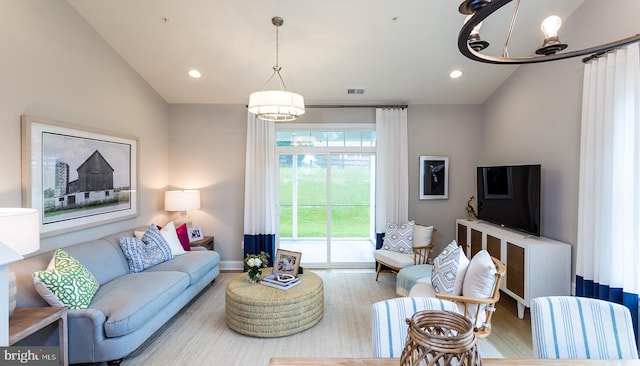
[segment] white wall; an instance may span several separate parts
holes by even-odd
[[[201,209],[189,212],[194,226],[201,226],[205,235],[213,235],[215,249],[221,256],[221,268],[229,268],[228,261],[241,261],[243,257],[241,242],[243,238],[244,180],[246,126],[246,106],[235,105],[173,104],[170,107],[170,185],[172,189],[201,189]]]
[[[3,173],[0,182],[0,207],[21,207],[21,139],[20,116],[25,114],[139,137],[139,214],[137,218],[42,239],[40,251],[46,251],[133,227],[146,224],[158,218],[163,218],[161,189],[168,185],[168,105],[113,50],[65,1],[13,0],[3,1],[0,16],[0,42],[2,49],[0,60],[0,154],[3,158]]]
[[[481,164],[541,163],[543,168],[542,207],[542,235],[574,245],[571,274],[575,274],[575,249],[577,237],[578,191],[580,135],[583,65],[580,57],[546,64],[523,65],[494,93],[484,105],[484,134]],[[572,48],[591,46],[596,42],[603,43],[638,34],[640,30],[637,16],[640,12],[640,2],[632,0],[600,1],[588,0],[563,24],[559,37]]]
[[[455,239],[455,218],[466,218],[466,202],[476,192],[475,179],[475,168],[478,162],[477,152],[482,148],[480,136],[483,128],[482,117],[482,107],[478,105],[411,105],[408,110],[409,202],[409,218],[421,224],[434,225],[437,230],[434,252],[436,256],[451,240]],[[440,155],[449,157],[449,198],[445,200],[419,200],[419,159],[420,155]]]

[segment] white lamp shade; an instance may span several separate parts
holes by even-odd
[[[0,208],[0,242],[1,242],[19,254],[24,255],[37,251],[40,247],[39,216],[37,209],[21,208]]]
[[[183,211],[199,209],[201,208],[200,201],[200,190],[177,190],[173,191],[165,191],[165,211]]]
[[[305,113],[304,99],[302,95],[284,90],[264,90],[256,92],[250,94],[249,103],[248,108],[249,112],[256,114],[259,119],[277,121],[289,121],[294,120],[299,116]]]

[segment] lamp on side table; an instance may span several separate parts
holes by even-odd
[[[191,226],[191,220],[187,213],[188,210],[196,210],[201,208],[200,199],[200,190],[174,190],[174,191],[165,191],[165,211],[180,211],[180,216],[178,220],[176,220],[176,227],[184,223],[189,227]]]
[[[4,346],[8,345],[8,317],[12,314],[15,307],[15,294],[16,290],[15,277],[12,272],[10,275],[8,264],[23,259],[23,255],[39,250],[40,245],[39,220],[38,210],[26,208],[0,208],[0,299],[8,299],[8,302],[0,301],[0,346]]]

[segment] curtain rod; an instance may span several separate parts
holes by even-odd
[[[624,47],[622,46],[620,47],[614,48],[609,50],[598,52],[582,59],[582,62],[586,64],[595,59],[597,59],[608,54],[608,53],[616,51]],[[639,42],[640,42],[640,40],[636,40],[630,43],[631,44]]]
[[[582,59],[582,63],[588,63],[594,60],[604,56],[612,52],[619,50],[621,48],[616,48],[606,51],[604,51],[596,53]]]
[[[397,108],[404,109],[408,108],[408,105],[306,105],[305,108],[319,109],[324,108],[385,108],[392,109]]]

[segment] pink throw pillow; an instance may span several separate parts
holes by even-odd
[[[182,246],[185,251],[190,251],[191,249],[190,245],[189,244],[189,239],[186,222],[176,228],[176,232],[179,240]]]

